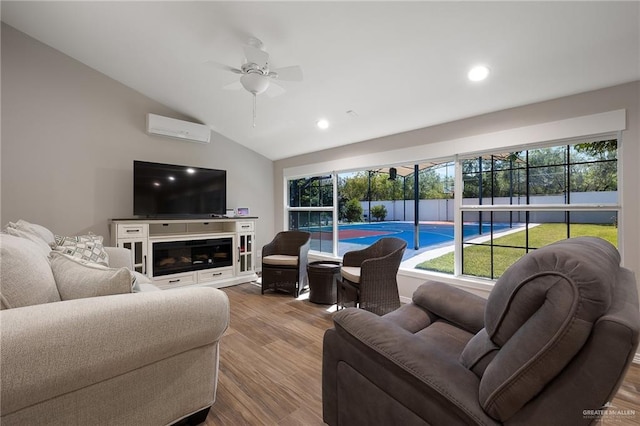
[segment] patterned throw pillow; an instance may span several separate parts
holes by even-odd
[[[105,266],[109,266],[109,259],[103,245],[103,237],[92,234],[68,237],[55,235],[56,244],[55,251],[87,261]]]

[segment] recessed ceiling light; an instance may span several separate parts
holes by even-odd
[[[328,120],[324,119],[321,119],[316,122],[318,128],[323,129],[323,130],[328,128],[329,127],[329,123]]]
[[[195,172],[196,171],[192,168],[188,168],[187,167],[186,172],[190,174],[194,174]]]
[[[472,81],[481,81],[485,79],[486,79],[489,74],[489,70],[486,66],[482,65],[480,65],[472,68],[468,73],[468,79]]]

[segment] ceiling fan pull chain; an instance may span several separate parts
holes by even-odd
[[[255,129],[256,121],[256,95],[257,94],[253,93],[253,126]]]

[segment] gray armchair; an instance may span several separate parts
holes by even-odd
[[[365,311],[349,308],[337,313],[334,318],[335,327],[325,333],[323,352],[323,417],[329,425],[371,425],[375,424],[438,425],[470,424],[569,425],[593,424],[597,421],[597,412],[615,395],[634,356],[638,343],[640,320],[636,282],[633,272],[619,266],[620,258],[616,249],[602,239],[583,237],[562,241],[531,252],[510,267],[497,282],[487,300],[443,283],[427,282],[414,293],[413,302],[381,317]]]
[[[296,297],[308,286],[307,268],[311,234],[309,232],[292,230],[279,232],[272,241],[263,247],[262,254],[262,294],[267,290],[274,290],[290,292]]]
[[[361,250],[350,251],[343,255],[343,265],[341,269],[342,280],[338,284],[338,308],[353,306],[381,315],[388,313],[400,307],[400,302],[396,276],[407,244],[403,239],[392,237],[386,237],[380,239],[373,244]]]

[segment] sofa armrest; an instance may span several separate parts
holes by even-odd
[[[338,384],[341,376],[336,372],[340,365],[350,365],[369,381],[387,394],[390,399],[401,402],[403,406],[430,424],[496,424],[482,409],[478,401],[479,378],[458,362],[457,358],[453,358],[392,322],[367,311],[351,308],[338,312],[334,317],[335,329],[328,330],[325,335],[323,359],[323,399],[325,422],[337,425],[337,420],[330,417],[337,414],[336,390],[349,384]],[[375,405],[382,402],[365,398],[361,403]]]
[[[105,246],[104,248],[106,252],[109,257],[109,267],[114,268],[118,268],[125,267],[133,271],[133,261],[132,254],[131,250],[125,248],[119,247],[109,247]]]
[[[227,295],[218,289],[203,287],[185,289],[87,298],[5,310],[0,311],[1,323],[1,408],[3,415],[19,409],[99,382],[196,348],[217,343],[229,325],[229,305]]]
[[[486,299],[463,290],[444,283],[433,281],[427,281],[416,290],[413,295],[413,302],[437,316],[446,320],[474,334],[480,331],[484,326],[484,315],[486,303]]]

